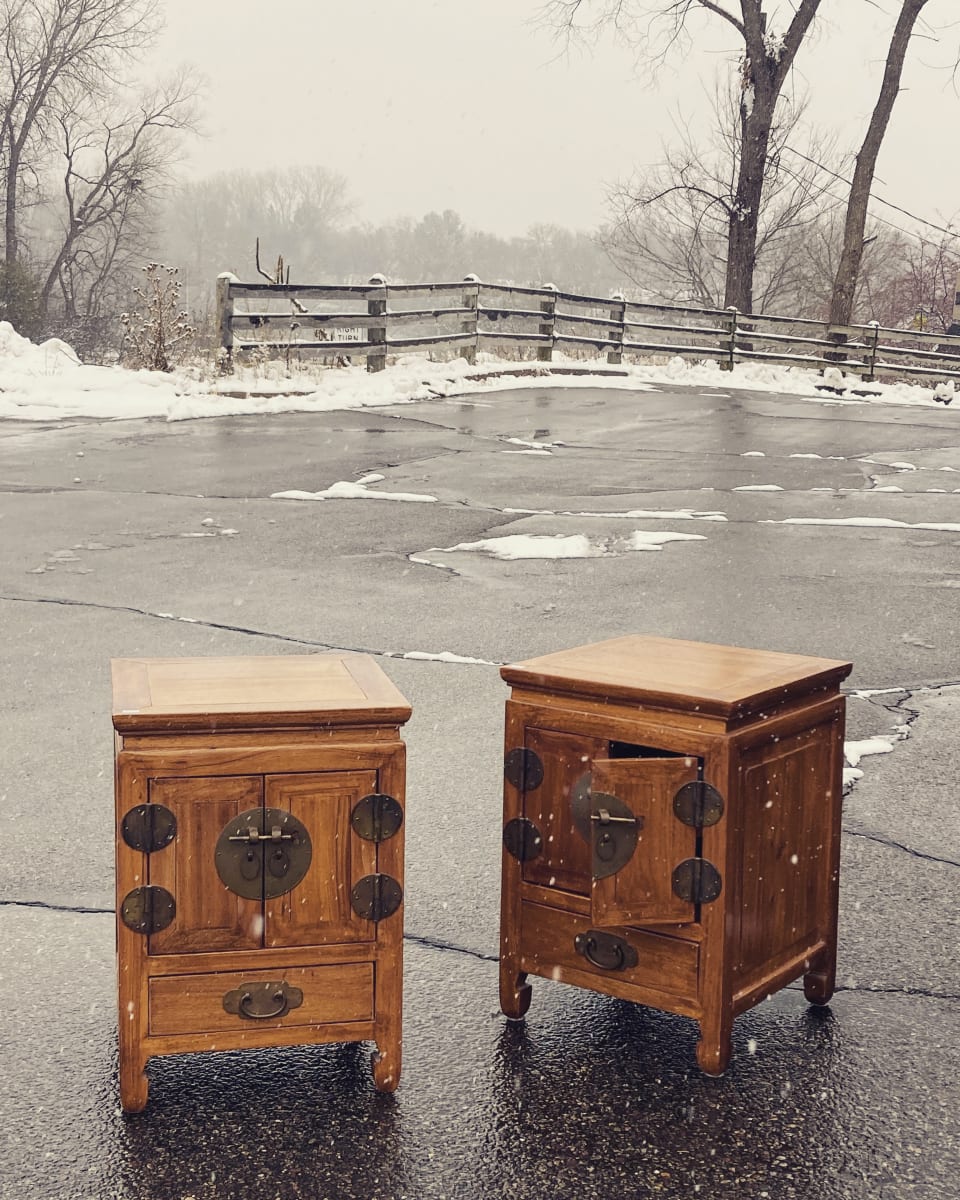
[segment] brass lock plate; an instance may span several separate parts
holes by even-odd
[[[228,822],[221,833],[215,851],[215,864],[219,877],[226,887],[241,897],[252,900],[271,899],[287,893],[300,883],[306,874],[312,859],[312,844],[306,827],[288,811],[271,808],[255,808],[242,813]]]
[[[592,775],[588,771],[577,780],[571,792],[571,811],[575,830],[591,846],[592,854],[591,870],[593,878],[600,879],[617,873],[630,861],[636,849],[639,832],[643,828],[644,818],[634,814],[629,806],[615,796],[592,791]]]

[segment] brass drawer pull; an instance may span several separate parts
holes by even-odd
[[[223,1003],[224,1010],[249,1020],[269,1020],[281,1018],[291,1009],[301,1006],[303,999],[302,990],[291,986],[284,981],[276,982],[253,983],[240,986],[224,994]]]
[[[638,955],[636,949],[620,937],[597,930],[592,930],[579,934],[574,939],[575,950],[586,958],[592,965],[604,970],[616,971],[634,967],[638,964]]]

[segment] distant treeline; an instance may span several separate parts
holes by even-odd
[[[564,289],[604,295],[624,285],[623,273],[613,266],[596,235],[545,223],[534,225],[522,236],[504,237],[467,228],[455,211],[429,212],[420,218],[402,217],[379,224],[356,221],[345,178],[320,166],[271,171],[230,171],[178,186],[162,214],[157,258],[179,267],[186,300],[193,312],[203,312],[212,302],[216,275],[227,269],[246,281],[256,279],[255,247],[259,238],[261,269],[273,276],[280,257],[293,283],[365,282],[377,272],[396,282],[460,280],[470,272],[485,280],[535,286],[551,282]]]

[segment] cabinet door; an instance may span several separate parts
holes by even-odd
[[[312,861],[303,879],[290,891],[265,901],[264,945],[274,947],[372,941],[376,936],[376,923],[358,917],[351,906],[351,891],[357,881],[377,871],[377,844],[357,836],[349,822],[354,805],[363,797],[377,791],[377,771],[330,772],[269,776],[265,777],[265,806],[290,812],[308,831],[312,846]]]
[[[171,926],[149,936],[149,954],[255,949],[262,945],[262,901],[245,899],[230,891],[220,879],[215,864],[216,843],[225,825],[242,812],[262,805],[263,790],[261,776],[205,777],[150,778],[148,786],[150,802],[164,805],[176,818],[176,834],[171,844],[147,856],[149,883],[165,888],[173,896],[177,910]]]
[[[536,755],[542,767],[542,779],[533,787],[529,782],[523,796],[523,816],[537,827],[542,839],[539,855],[522,863],[522,876],[525,882],[587,895],[590,891],[590,847],[573,823],[572,799],[577,783],[589,774],[594,756],[606,755],[608,741],[583,735],[528,727],[525,733],[525,747]]]
[[[676,817],[673,806],[675,795],[682,786],[697,779],[698,764],[695,758],[676,757],[631,759],[593,760],[590,794],[590,817],[592,841],[592,922],[599,926],[674,924],[695,920],[695,906],[673,893],[673,874],[675,867],[696,855],[697,830]]]

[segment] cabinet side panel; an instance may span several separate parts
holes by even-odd
[[[834,826],[839,816],[840,797],[836,794],[835,769],[843,727],[836,720],[754,749],[741,759],[742,851],[740,881],[740,932],[737,975],[751,976],[792,948],[815,944],[832,926],[831,899],[837,893],[833,849]]]

